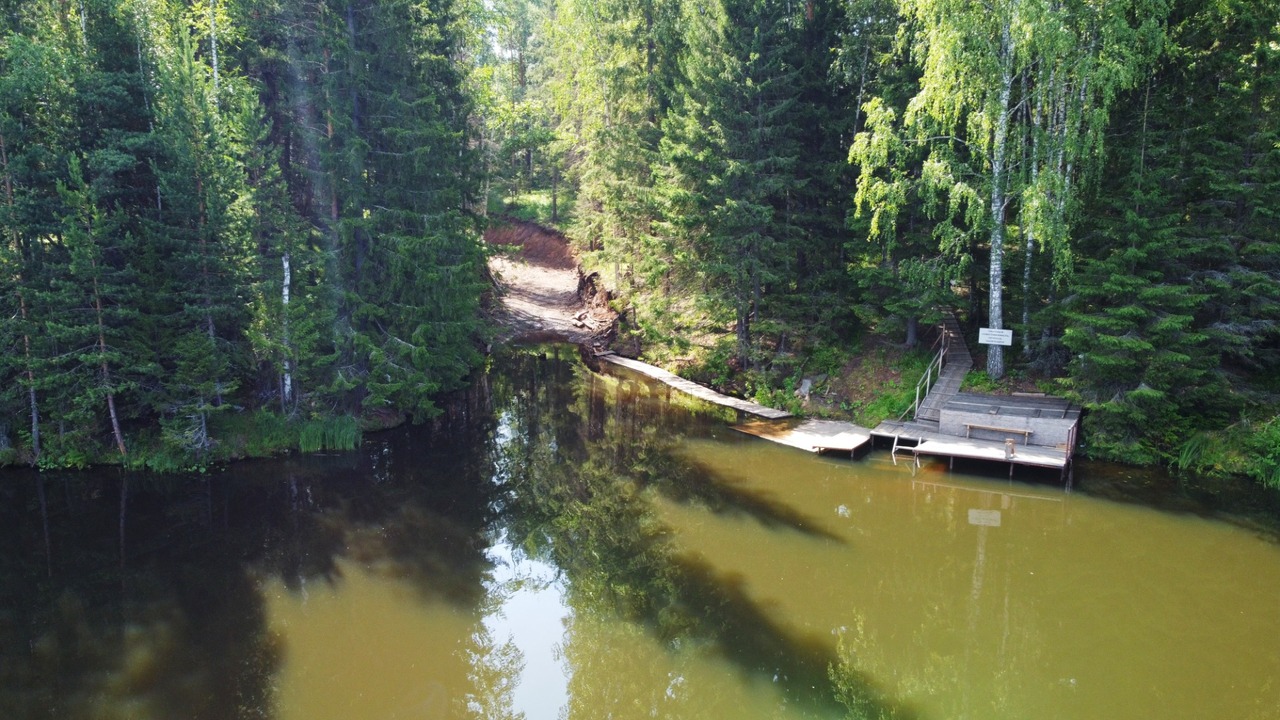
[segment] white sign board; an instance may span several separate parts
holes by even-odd
[[[968,520],[969,524],[978,526],[1001,527],[1001,512],[997,510],[968,509]]]
[[[1011,346],[1012,344],[1013,331],[1010,329],[1000,329],[980,328],[979,333],[979,344]]]

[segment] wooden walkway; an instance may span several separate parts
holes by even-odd
[[[921,423],[902,423],[887,420],[872,431],[873,436],[894,440],[894,454],[910,453],[918,465],[920,455],[945,457],[953,461],[955,457],[1010,463],[1010,472],[1015,464],[1064,470],[1071,459],[1070,451],[1064,448],[1018,444],[1014,447],[1012,456],[1006,456],[1006,444],[1002,441],[971,439],[941,433]]]
[[[960,381],[973,364],[954,318],[948,315],[943,331],[950,335],[947,366],[928,396],[929,407],[924,401],[912,420],[885,421],[871,431],[849,422],[822,420],[787,420],[792,414],[752,402],[727,396],[644,362],[610,354],[595,359],[653,378],[691,396],[762,418],[733,426],[734,430],[809,452],[855,452],[876,437],[892,441],[893,455],[910,452],[914,467],[919,465],[921,456],[947,457],[953,466],[955,457],[1007,463],[1011,477],[1015,465],[1059,469],[1066,478],[1072,459],[1080,409],[1058,398],[1023,398],[984,396],[958,393]]]
[[[601,355],[598,359],[636,372],[659,381],[699,399],[764,418],[732,426],[734,430],[777,443],[811,452],[841,452],[851,454],[871,441],[871,431],[851,423],[826,420],[787,420],[793,416],[786,412],[721,394],[649,364],[616,355]]]
[[[780,419],[792,417],[790,413],[722,394],[659,368],[640,361],[616,355],[600,355],[598,360],[631,370],[664,383],[689,395],[711,403],[727,407],[768,419]]]
[[[732,429],[788,446],[812,452],[842,452],[851,454],[871,441],[871,431],[851,423],[838,421],[812,419],[798,423],[755,421],[732,426]]]
[[[920,420],[939,421],[941,409],[958,393],[966,375],[973,365],[972,357],[967,347],[962,330],[953,314],[947,311],[943,316],[942,331],[946,337],[947,348],[941,372],[926,397],[920,404],[915,413],[915,419]]]

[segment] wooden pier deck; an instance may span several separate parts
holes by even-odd
[[[942,409],[939,420],[885,421],[872,431],[872,436],[892,440],[895,454],[909,451],[917,464],[921,455],[949,458],[952,463],[959,458],[1009,463],[1011,473],[1016,465],[1057,469],[1065,473],[1072,462],[1081,409],[1059,398],[1045,397],[1008,397],[958,393]]]
[[[917,464],[920,456],[934,456],[950,459],[959,458],[983,460],[1010,464],[1010,470],[1017,465],[1023,465],[1064,470],[1072,457],[1069,449],[1056,447],[1015,445],[1011,456],[1006,456],[1005,441],[987,440],[959,437],[928,429],[921,423],[886,421],[871,431],[872,436],[895,441],[894,454],[910,453]]]
[[[956,458],[1008,463],[1010,476],[1017,465],[1061,470],[1065,478],[1071,466],[1081,409],[1057,397],[1002,397],[960,393],[948,388],[946,404],[940,408],[937,419],[918,417],[912,420],[884,421],[872,431],[848,422],[825,420],[793,420],[790,413],[722,394],[641,361],[610,354],[595,359],[642,374],[696,398],[763,418],[731,426],[737,431],[810,452],[844,452],[852,455],[877,437],[893,441],[893,453],[910,452],[917,466],[921,456],[947,457],[953,465]]]
[[[871,441],[871,431],[851,423],[838,421],[810,419],[799,423],[755,421],[732,426],[734,430],[792,447],[816,453],[829,452],[842,452],[851,454]]]
[[[664,383],[689,395],[711,403],[727,407],[768,419],[782,419],[792,417],[791,413],[722,394],[659,368],[640,361],[616,355],[599,355],[598,360],[631,370]]]

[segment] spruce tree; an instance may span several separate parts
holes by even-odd
[[[733,320],[736,341],[735,356],[745,365],[752,363],[752,324],[760,311],[766,287],[783,276],[787,245],[797,232],[786,210],[787,197],[800,185],[796,175],[801,127],[796,123],[796,72],[792,64],[794,20],[781,5],[768,2],[718,3],[691,13],[689,50],[679,101],[664,125],[663,151],[669,170],[669,218],[693,255],[710,294],[725,303]]]

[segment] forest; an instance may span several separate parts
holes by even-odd
[[[304,449],[349,446],[365,426],[436,415],[442,394],[465,384],[487,345],[484,227],[514,215],[560,228],[574,241],[584,266],[611,284],[626,339],[704,379],[758,394],[789,388],[803,372],[834,371],[873,336],[914,347],[942,309],[955,310],[969,328],[1012,328],[1015,344],[986,352],[986,382],[1021,378],[1085,406],[1086,453],[1096,458],[1247,477],[1280,488],[1280,85],[1280,2],[1244,0],[209,0],[0,0],[0,461],[54,467],[109,462],[171,470],[227,454],[231,436]]]

